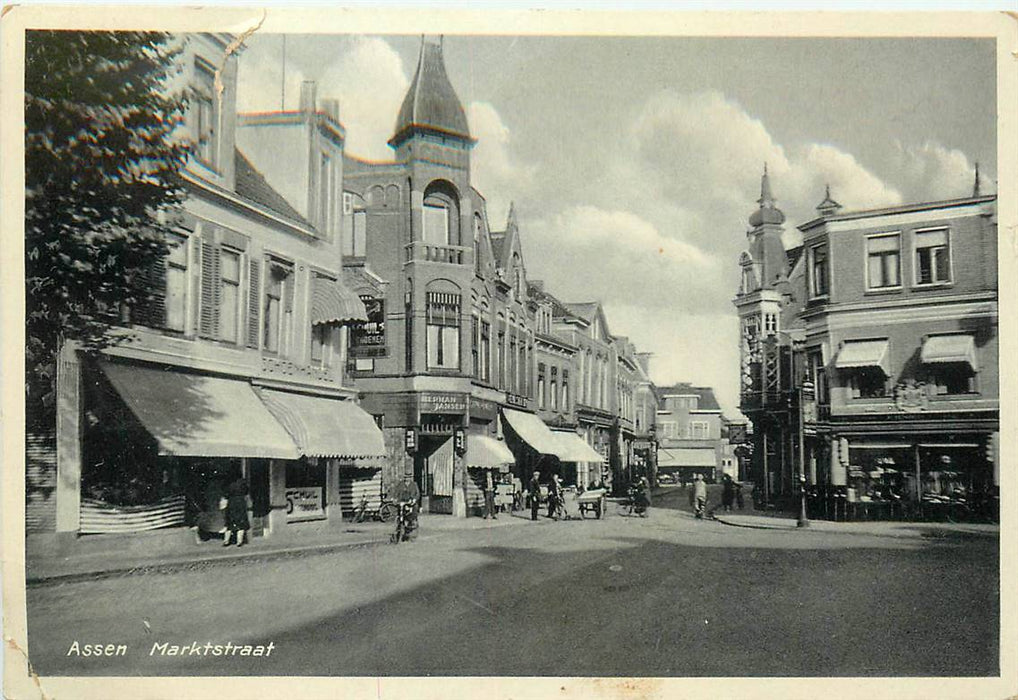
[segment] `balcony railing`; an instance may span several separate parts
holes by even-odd
[[[405,259],[406,263],[415,262],[432,262],[462,265],[468,262],[470,248],[461,246],[431,244],[421,241],[416,241],[405,246]]]

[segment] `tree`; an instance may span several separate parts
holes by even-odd
[[[28,419],[53,422],[56,354],[63,339],[73,339],[92,352],[116,341],[109,331],[122,320],[126,310],[152,303],[151,271],[158,268],[166,252],[167,233],[184,196],[178,175],[190,146],[180,129],[186,104],[184,94],[171,89],[178,49],[169,35],[157,33],[65,31],[29,31],[26,36],[25,72],[26,250],[26,384]]]

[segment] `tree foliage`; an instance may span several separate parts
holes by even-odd
[[[26,36],[25,76],[26,244],[26,364],[29,419],[52,415],[56,355],[61,338],[73,339],[92,351],[114,341],[109,331],[126,308],[144,304],[153,295],[144,274],[166,254],[166,233],[184,196],[177,174],[186,159],[189,143],[180,136],[185,104],[184,94],[171,90],[178,51],[167,34],[151,33],[63,31],[30,31]]]

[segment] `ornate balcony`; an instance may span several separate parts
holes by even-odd
[[[417,241],[405,246],[405,262],[430,262],[460,265],[469,263],[469,247],[448,245],[440,245],[428,243],[421,241]]]

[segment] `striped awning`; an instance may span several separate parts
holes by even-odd
[[[560,448],[558,440],[543,421],[536,415],[510,409],[503,409],[502,413],[504,418],[519,437],[537,452],[557,456]]]
[[[250,384],[244,381],[173,371],[147,366],[127,365],[102,361],[98,365],[129,409],[157,442],[159,454],[194,457],[238,457],[296,459],[298,455],[296,447],[287,433],[258,398]]]
[[[889,341],[885,339],[846,341],[839,350],[834,366],[839,369],[878,368],[882,370],[885,376],[890,376],[889,363]]]
[[[467,435],[466,466],[474,468],[499,468],[515,462],[515,458],[504,442],[500,441],[488,436],[476,435]]]
[[[377,458],[385,456],[386,452],[382,433],[372,417],[351,400],[346,400],[300,394],[262,388],[259,394],[270,412],[285,428],[296,444],[300,455],[311,457]]]
[[[559,444],[558,455],[561,461],[572,462],[589,462],[602,463],[605,458],[588,444],[584,439],[574,432],[552,431]]]
[[[939,363],[955,363],[968,364],[973,371],[977,370],[976,353],[973,336],[965,334],[930,336],[923,341],[921,352],[921,360],[924,364]]]
[[[341,324],[353,322],[367,322],[368,318],[365,309],[364,304],[359,297],[351,292],[339,281],[319,276],[313,278],[313,288],[311,312],[311,325],[334,324]]]

